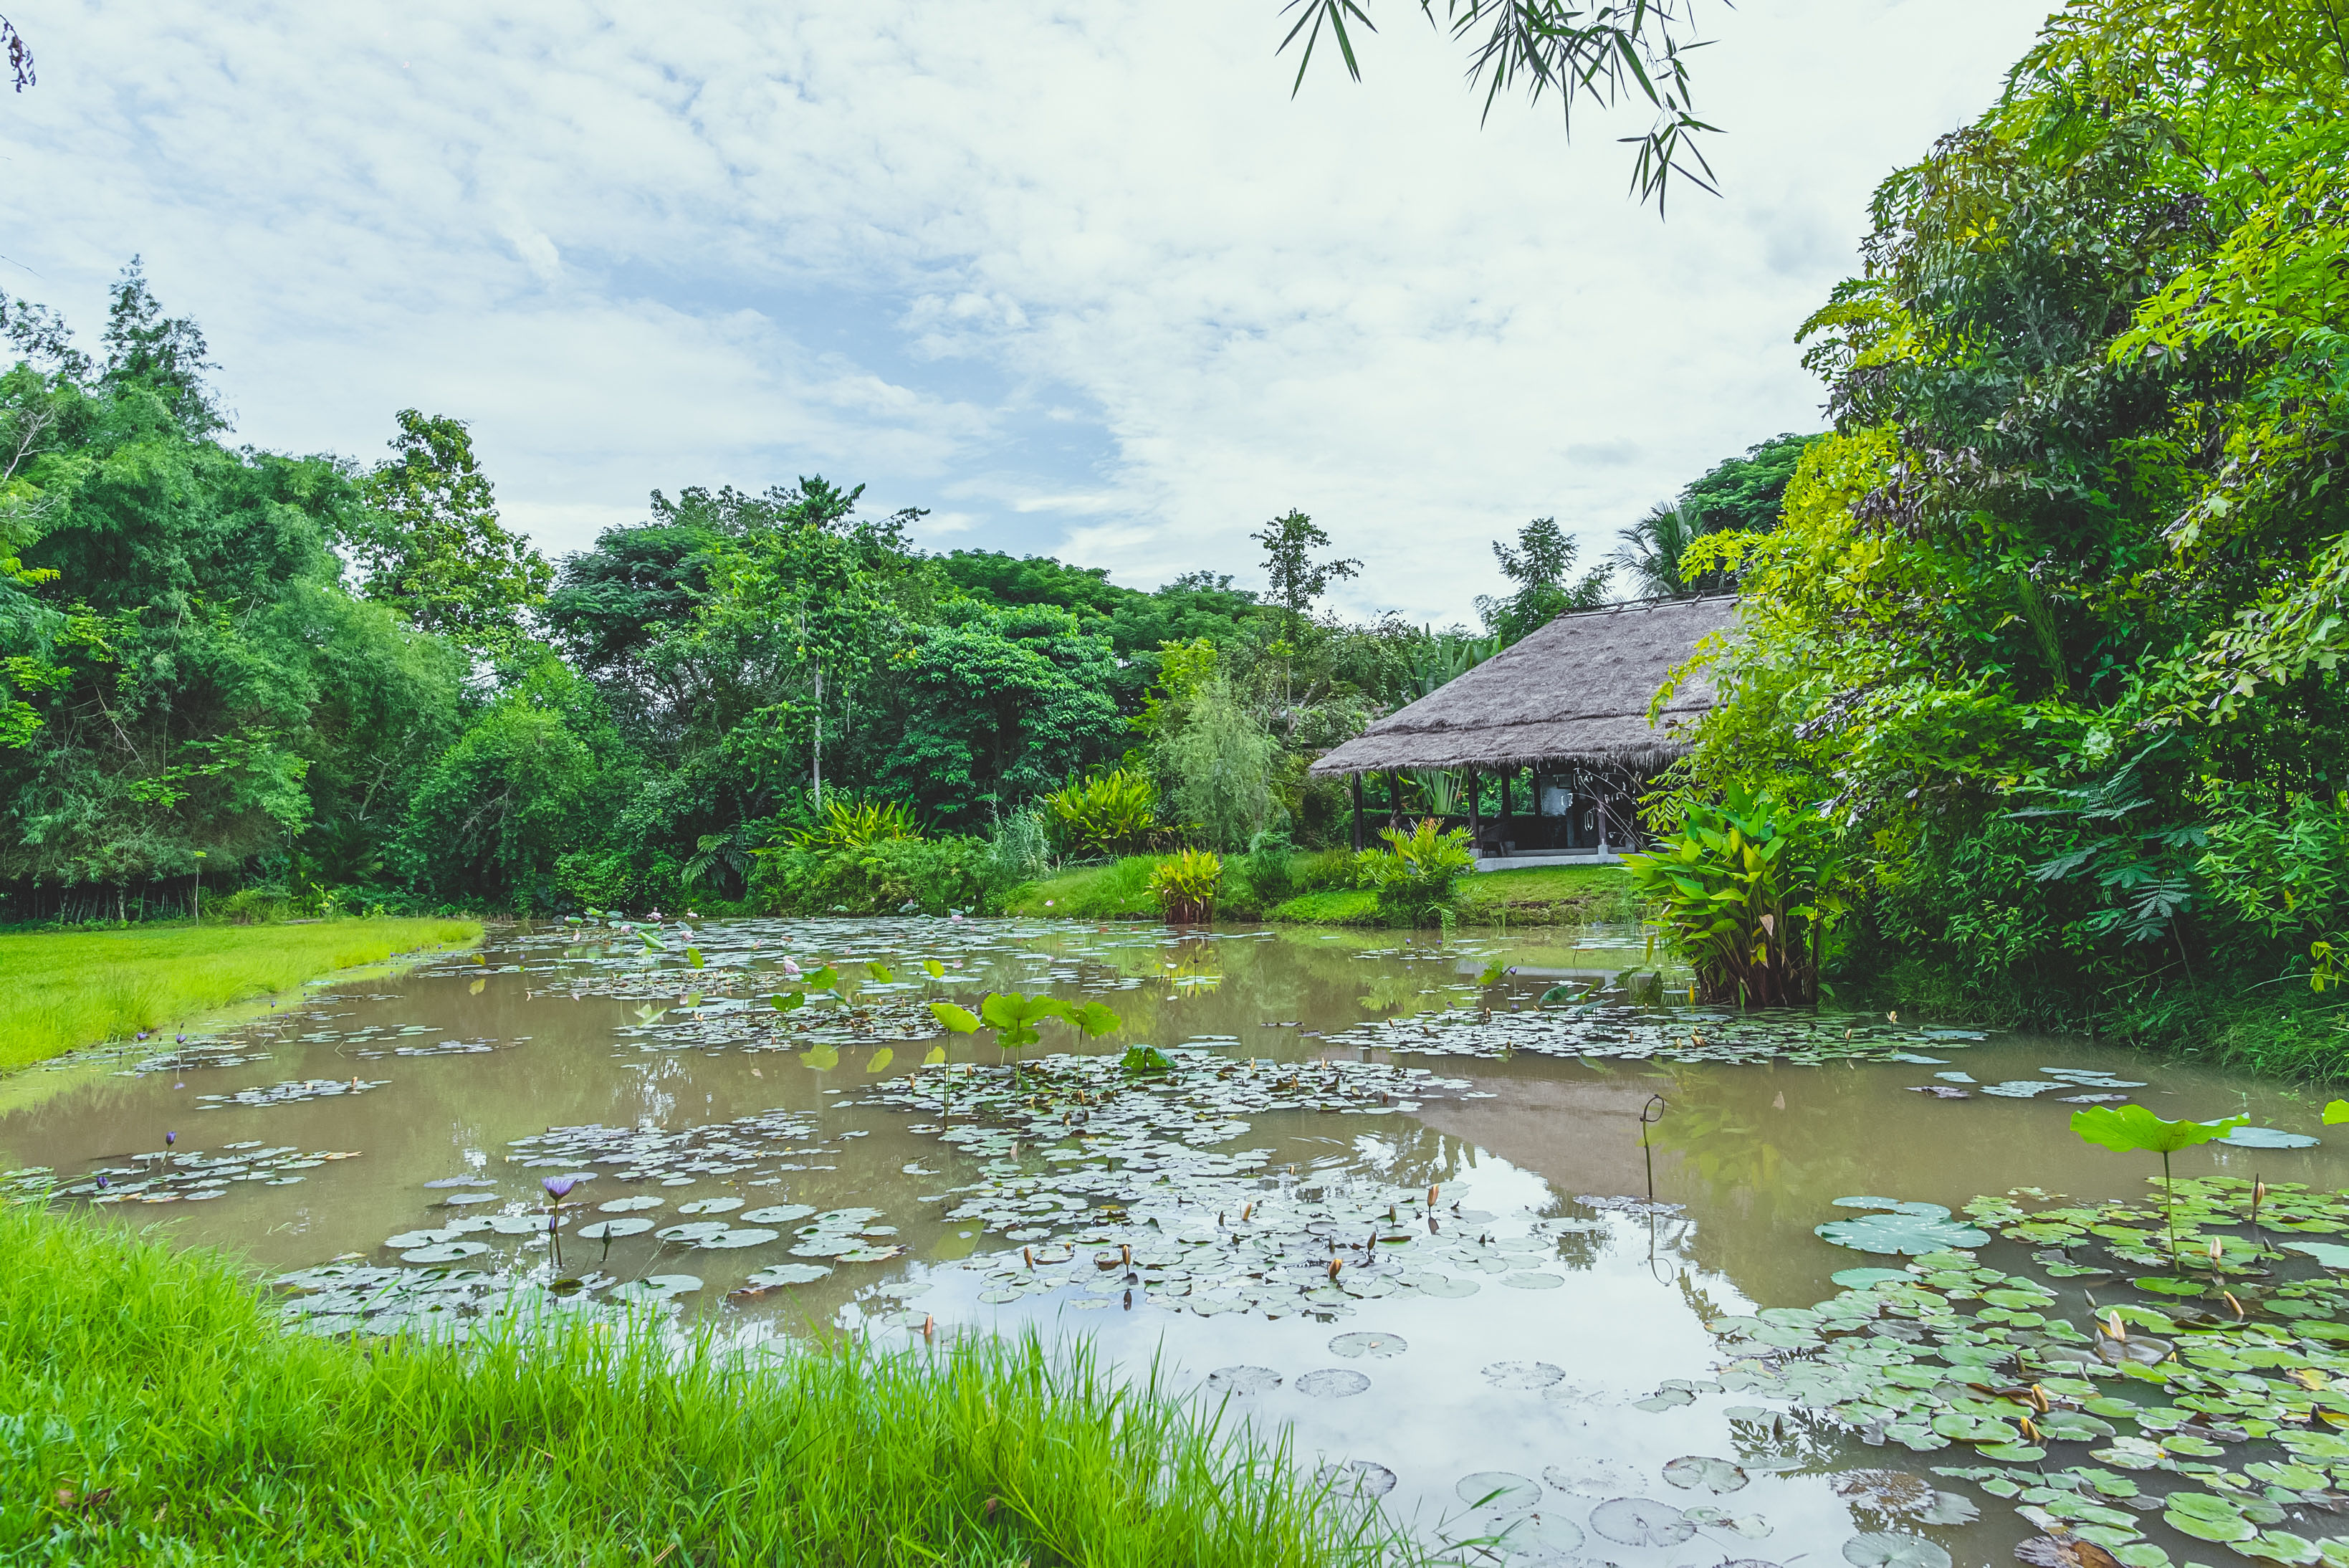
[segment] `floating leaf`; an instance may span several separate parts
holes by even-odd
[[[1496,1387],[1512,1390],[1531,1390],[1544,1388],[1560,1381],[1564,1376],[1563,1370],[1554,1365],[1539,1362],[1500,1362],[1482,1367],[1482,1375]]]
[[[1833,1221],[1816,1227],[1816,1234],[1834,1244],[1868,1252],[1896,1254],[1922,1254],[1948,1249],[1980,1247],[1991,1240],[1987,1232],[1951,1220],[1950,1210],[1940,1205],[1878,1199],[1844,1199],[1836,1200],[1839,1206],[1880,1208],[1889,1211],[1868,1214],[1855,1220]]]
[[[677,1207],[680,1214],[701,1215],[730,1213],[743,1207],[743,1199],[734,1197],[715,1197],[681,1203]]]
[[[1747,1472],[1734,1462],[1722,1459],[1696,1456],[1684,1456],[1667,1462],[1662,1468],[1662,1478],[1670,1484],[1684,1490],[1701,1490],[1716,1494],[1724,1494],[1743,1489],[1748,1482]]]
[[[1249,1366],[1236,1366],[1217,1369],[1210,1374],[1205,1385],[1210,1391],[1242,1397],[1263,1393],[1278,1386],[1282,1381],[1281,1376],[1270,1368]]]
[[[1402,1336],[1390,1334],[1357,1331],[1338,1335],[1330,1342],[1328,1348],[1331,1353],[1352,1358],[1369,1357],[1384,1358],[1399,1355],[1408,1349],[1408,1343]]]
[[[1324,1368],[1300,1375],[1293,1384],[1297,1391],[1313,1397],[1347,1397],[1361,1394],[1371,1386],[1371,1378],[1351,1369]]]
[[[1682,1511],[1671,1505],[1649,1499],[1623,1497],[1604,1501],[1593,1509],[1588,1519],[1592,1532],[1619,1544],[1639,1547],[1671,1547],[1686,1541],[1694,1534],[1697,1527]]]
[[[1464,1477],[1455,1484],[1455,1496],[1474,1509],[1495,1513],[1516,1512],[1531,1507],[1542,1498],[1542,1486],[1523,1475],[1503,1471],[1479,1471]]]
[[[2237,1127],[2215,1142],[2230,1147],[2262,1149],[2290,1149],[2314,1147],[2321,1141],[2314,1137],[2274,1128],[2245,1126]]]
[[[2085,1141],[2120,1152],[2172,1153],[2218,1138],[2248,1122],[2248,1116],[2237,1116],[2209,1122],[2164,1119],[2142,1106],[2131,1104],[2118,1106],[2095,1106],[2074,1113],[2069,1121],[2075,1134]]]
[[[1933,1542],[1917,1536],[1888,1532],[1857,1534],[1843,1544],[1842,1556],[1856,1568],[1951,1568],[1951,1553]]]

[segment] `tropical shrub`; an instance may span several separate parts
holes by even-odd
[[[1835,888],[1839,867],[1832,845],[1818,816],[1733,784],[1718,803],[1689,802],[1679,828],[1661,836],[1654,853],[1623,857],[1640,892],[1654,904],[1666,937],[1692,967],[1701,996],[1710,1002],[1766,1006],[1816,1002],[1820,962],[1833,917],[1842,907]]]
[[[1444,830],[1434,817],[1425,817],[1407,832],[1392,826],[1380,832],[1388,847],[1364,850],[1355,860],[1357,886],[1375,891],[1382,918],[1415,925],[1445,917],[1455,906],[1457,879],[1475,867],[1475,855],[1465,829]]]
[[[792,842],[801,848],[821,853],[860,851],[883,841],[917,839],[920,833],[911,807],[902,802],[864,800],[837,790],[825,797],[821,821],[793,836]]]
[[[1121,766],[1094,773],[1040,797],[1040,801],[1065,853],[1112,856],[1144,848],[1159,835],[1157,791],[1148,774],[1138,767]]]
[[[1164,860],[1154,868],[1147,886],[1170,921],[1198,922],[1211,919],[1224,874],[1221,857],[1212,851],[1186,848]]]
[[[935,839],[879,837],[858,848],[818,852],[795,846],[759,854],[751,879],[750,903],[766,913],[920,913],[933,915],[988,909],[1007,885],[993,873],[986,840],[958,836]]]

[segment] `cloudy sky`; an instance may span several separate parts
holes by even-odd
[[[925,545],[1058,554],[1143,587],[1201,567],[1260,581],[1250,530],[1298,506],[1368,565],[1343,607],[1451,620],[1500,584],[1486,542],[1553,514],[1603,556],[1619,528],[1717,460],[1781,431],[1817,428],[1819,394],[1790,337],[1851,262],[1874,182],[1987,103],[2048,0],[1756,0],[1705,7],[1698,107],[1726,128],[1712,149],[1724,199],[1682,192],[1663,223],[1625,197],[1631,117],[1561,134],[1555,110],[1505,104],[1480,130],[1457,47],[1434,36],[1406,0],[1383,0],[1361,86],[1320,67],[1293,99],[1278,0],[730,3],[218,6],[190,0],[14,0],[7,10],[37,51],[39,86],[0,105],[0,289],[64,308],[94,341],[109,280],[137,252],[165,306],[207,329],[240,441],[373,459],[404,405],[469,420],[509,520],[558,555],[643,515],[647,492],[697,483],[761,487],[807,473],[864,483],[879,507],[926,506]]]

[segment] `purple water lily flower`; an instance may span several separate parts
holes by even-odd
[[[181,1044],[184,1044],[188,1039],[184,1033],[180,1033],[175,1035],[175,1043]]]
[[[108,1178],[100,1173],[96,1179],[96,1185],[101,1189],[106,1189],[110,1185]]]
[[[176,1141],[176,1131],[166,1131],[165,1139],[167,1147],[174,1145]]]
[[[542,1186],[551,1198],[558,1201],[568,1195],[576,1184],[575,1179],[568,1176],[543,1178]]]

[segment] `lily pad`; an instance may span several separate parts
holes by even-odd
[[[596,1205],[600,1211],[609,1213],[628,1213],[663,1206],[666,1200],[657,1196],[636,1195],[605,1201]]]
[[[1465,1476],[1455,1484],[1455,1493],[1463,1502],[1478,1511],[1497,1513],[1516,1512],[1531,1507],[1544,1495],[1540,1484],[1517,1473],[1502,1471],[1480,1471]]]
[[[1678,1507],[1645,1498],[1619,1497],[1598,1504],[1589,1516],[1590,1529],[1601,1537],[1619,1544],[1639,1547],[1671,1547],[1689,1540],[1698,1528]]]
[[[641,1218],[616,1218],[583,1226],[577,1233],[583,1240],[598,1241],[616,1239],[637,1234],[653,1229],[654,1221]]]
[[[1946,1550],[1928,1539],[1899,1532],[1865,1532],[1848,1539],[1842,1547],[1842,1556],[1856,1568],[1951,1568],[1951,1557]]]
[[[1662,1477],[1668,1484],[1685,1490],[1699,1490],[1716,1494],[1733,1492],[1746,1486],[1749,1479],[1745,1470],[1734,1462],[1722,1459],[1698,1456],[1684,1456],[1667,1462],[1662,1468]]]
[[[802,1204],[786,1204],[764,1207],[748,1211],[740,1217],[743,1222],[754,1225],[781,1225],[793,1223],[815,1212],[812,1206]]]
[[[1564,1376],[1563,1369],[1553,1365],[1540,1362],[1499,1362],[1482,1367],[1482,1375],[1496,1387],[1512,1390],[1532,1390],[1543,1388],[1560,1381]]]
[[[1282,1381],[1280,1375],[1269,1368],[1251,1366],[1235,1366],[1217,1369],[1208,1376],[1206,1386],[1210,1391],[1241,1397],[1261,1394],[1278,1386]]]
[[[404,1262],[424,1264],[450,1262],[478,1255],[490,1250],[488,1244],[475,1241],[450,1241],[429,1246],[404,1252],[401,1256]]]
[[[785,1263],[768,1266],[749,1276],[749,1283],[756,1286],[768,1287],[809,1283],[829,1276],[833,1271],[828,1267],[804,1263]]]
[[[679,1213],[692,1215],[705,1215],[729,1213],[743,1207],[743,1199],[727,1196],[710,1198],[685,1202],[677,1206]]]
[[[1341,1464],[1327,1464],[1315,1473],[1314,1480],[1338,1496],[1374,1500],[1392,1491],[1398,1480],[1391,1469],[1370,1461],[1355,1460]]]
[[[704,1250],[731,1250],[761,1245],[780,1239],[781,1231],[772,1229],[757,1227],[740,1227],[724,1231],[720,1233],[699,1241],[696,1245]]]
[[[1542,1478],[1552,1489],[1579,1496],[1600,1497],[1621,1495],[1641,1481],[1639,1470],[1618,1460],[1593,1458],[1568,1460],[1546,1468]]]
[[[1402,1335],[1371,1332],[1351,1332],[1335,1336],[1327,1346],[1331,1353],[1352,1358],[1368,1357],[1384,1358],[1399,1355],[1408,1349],[1408,1343]]]
[[[1876,1199],[1840,1199],[1834,1201],[1844,1207],[1874,1206],[1887,1210],[1846,1220],[1830,1221],[1816,1228],[1816,1234],[1836,1245],[1875,1253],[1916,1255],[1947,1250],[1976,1248],[1989,1243],[1989,1233],[1951,1219],[1950,1210],[1939,1205]]]
[[[657,1233],[659,1240],[698,1244],[713,1237],[724,1234],[730,1228],[726,1222],[718,1220],[698,1220],[662,1228]]]
[[[2316,1147],[2320,1141],[2316,1137],[2273,1128],[2245,1126],[2234,1128],[2224,1137],[2213,1141],[2219,1144],[2239,1147],[2260,1149],[2292,1149]]]
[[[1371,1379],[1355,1370],[1340,1368],[1322,1368],[1301,1375],[1294,1382],[1295,1390],[1309,1397],[1328,1398],[1347,1397],[1362,1393],[1371,1386]]]

